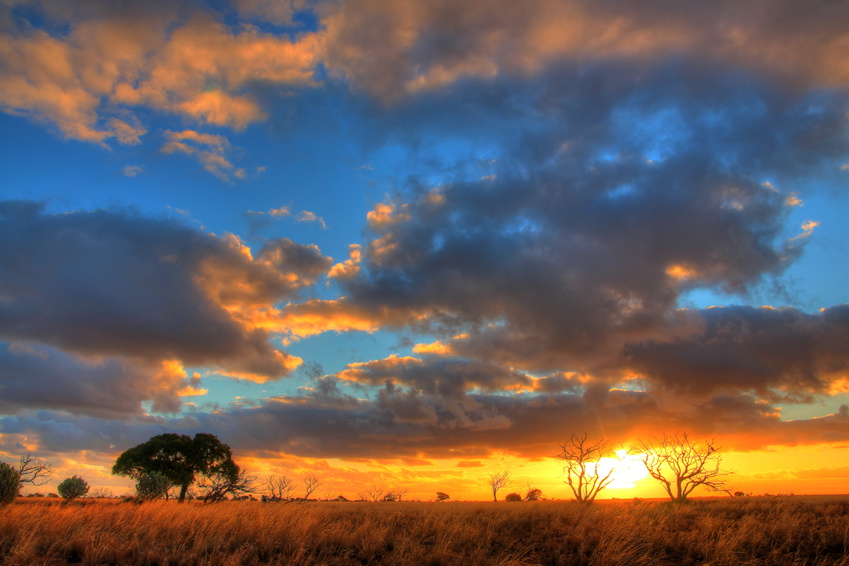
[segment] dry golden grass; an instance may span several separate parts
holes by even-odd
[[[682,506],[660,502],[602,501],[590,506],[569,502],[507,503],[361,503],[313,502],[302,504],[231,502],[209,505],[160,501],[141,505],[103,500],[66,505],[53,501],[20,500],[0,511],[0,563],[9,565],[62,564],[206,565],[279,564],[311,565],[430,564],[670,565],[675,564],[747,565],[849,565],[849,497],[786,497],[695,500]]]

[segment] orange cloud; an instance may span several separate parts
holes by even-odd
[[[442,356],[453,355],[454,351],[451,346],[451,344],[445,344],[441,341],[437,341],[429,344],[418,344],[414,345],[413,350],[414,353],[423,354],[440,355]]]
[[[125,15],[117,11],[98,19],[96,12],[69,14],[48,6],[56,18],[68,18],[69,32],[61,36],[23,27],[0,37],[0,58],[5,62],[0,74],[0,106],[7,112],[24,115],[54,125],[64,137],[103,144],[111,138],[123,144],[137,143],[146,130],[128,111],[137,105],[182,115],[199,123],[240,129],[268,117],[251,93],[252,85],[258,82],[292,85],[309,85],[321,48],[320,34],[305,34],[294,40],[263,33],[254,27],[244,26],[234,33],[207,13],[195,12],[183,20],[176,10],[146,10],[131,6]]]
[[[384,305],[367,306],[355,304],[344,298],[331,300],[312,299],[304,302],[287,305],[282,311],[265,310],[265,325],[296,339],[332,331],[336,332],[355,331],[373,332],[384,326],[399,326],[422,317],[406,311],[397,311]]]
[[[379,230],[398,222],[402,222],[411,218],[409,214],[405,212],[406,205],[397,206],[390,203],[378,203],[373,209],[367,213],[367,220],[370,227],[374,230]]]
[[[334,265],[328,274],[328,278],[343,279],[352,279],[358,272],[361,259],[361,246],[358,244],[353,244],[349,246],[349,259]]]
[[[235,371],[228,369],[217,372],[229,378],[261,384],[276,380],[276,376],[261,372]],[[283,352],[274,350],[272,354],[278,367],[283,368],[283,371],[287,374],[291,373],[303,363],[303,359],[299,357]]]

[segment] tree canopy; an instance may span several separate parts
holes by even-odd
[[[127,450],[120,455],[112,469],[112,474],[128,476],[138,480],[143,474],[155,472],[165,475],[174,486],[180,486],[179,501],[183,501],[190,485],[195,482],[199,475],[208,476],[238,474],[239,469],[233,461],[230,447],[211,434],[199,433],[192,437],[170,433],[155,436],[145,442]]]

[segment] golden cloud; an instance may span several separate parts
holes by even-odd
[[[84,13],[74,15],[74,20],[65,22],[71,30],[62,36],[22,27],[7,35],[0,36],[0,58],[5,62],[0,71],[0,106],[7,112],[24,115],[54,125],[66,138],[102,143],[111,138],[123,144],[137,143],[146,130],[132,117],[125,116],[131,107],[142,106],[186,116],[198,123],[241,129],[268,116],[251,93],[252,84],[263,82],[290,85],[312,85],[312,74],[321,50],[321,34],[305,34],[295,39],[267,34],[250,25],[233,32],[207,12],[195,12],[182,21],[174,10],[151,10],[147,13],[113,14],[99,19]]]

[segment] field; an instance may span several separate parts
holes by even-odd
[[[112,500],[88,500],[66,506],[55,500],[20,499],[0,512],[0,563],[10,565],[99,564],[170,565],[256,564],[335,565],[403,564],[428,565],[452,564],[641,565],[703,564],[720,565],[849,565],[849,497],[806,497],[796,496],[694,500],[681,506],[657,501],[601,501],[589,506],[571,502],[497,503],[393,503],[329,502],[287,503],[231,502],[209,505],[163,501],[140,505]]]

